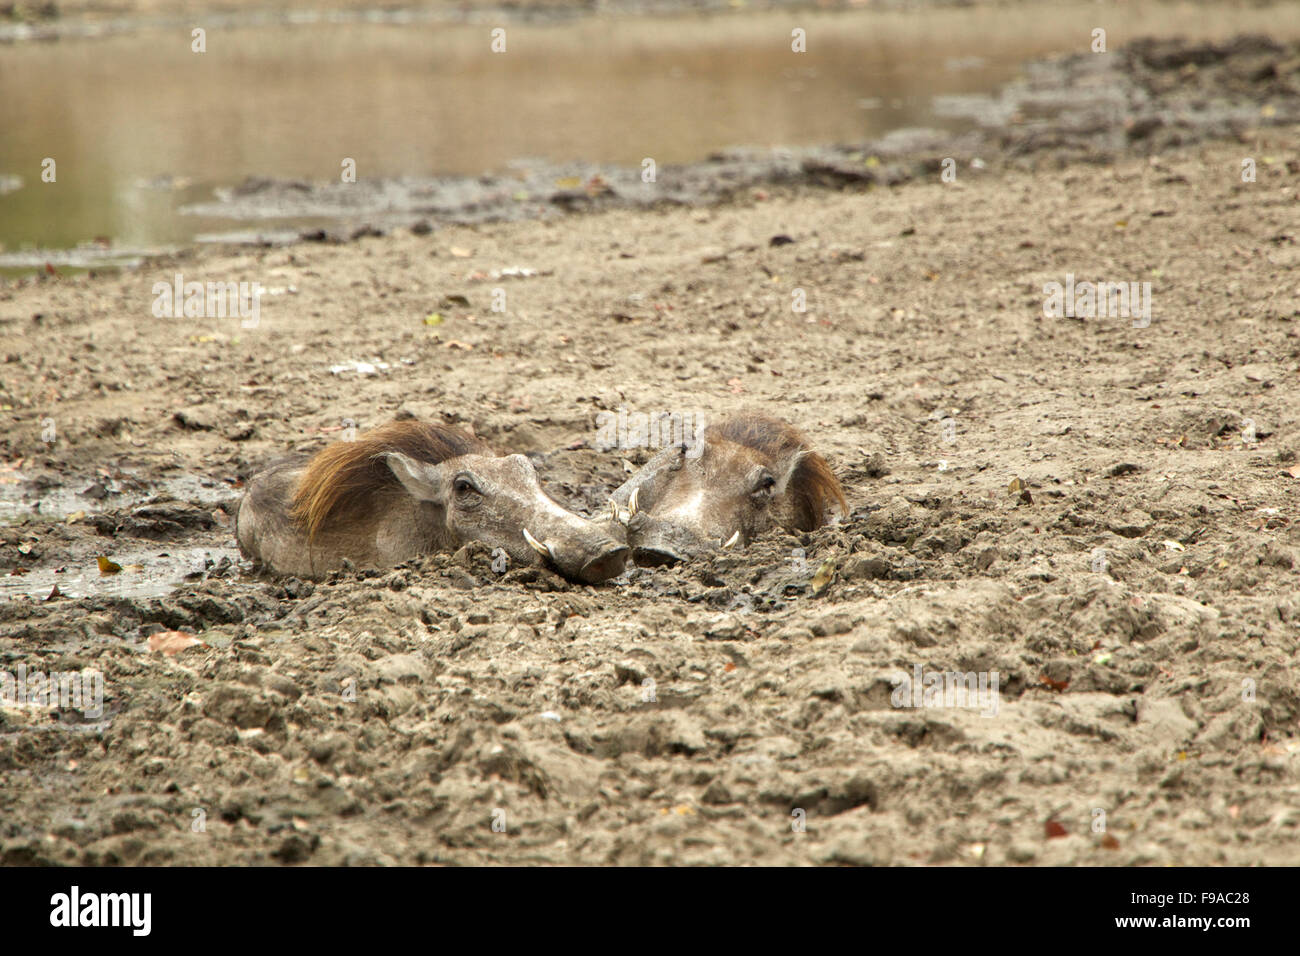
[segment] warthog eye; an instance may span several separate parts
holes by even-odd
[[[751,494],[756,504],[765,504],[772,497],[776,484],[776,480],[771,474],[763,474],[756,481]]]
[[[479,496],[481,493],[474,483],[468,476],[462,475],[458,475],[453,482],[453,489],[458,498],[466,499]]]

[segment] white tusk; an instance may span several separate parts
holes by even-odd
[[[629,519],[637,514],[639,510],[639,487],[634,489],[629,498],[628,511],[628,515]]]
[[[540,555],[545,558],[555,559],[549,547],[543,544],[539,541],[525,528],[523,534],[527,543]]]
[[[729,549],[736,545],[740,538],[740,532],[738,529],[722,546],[723,549]]]
[[[609,503],[609,510],[611,519],[616,522],[620,521],[619,509],[616,502],[611,499]]]

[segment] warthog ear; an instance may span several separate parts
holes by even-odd
[[[773,471],[777,478],[775,490],[776,495],[785,495],[790,489],[790,483],[801,466],[813,453],[807,450],[800,450],[791,455],[785,461],[778,464]]]
[[[392,472],[408,493],[420,500],[425,500],[441,505],[446,503],[445,482],[441,466],[420,462],[400,452],[387,452],[381,456]]]

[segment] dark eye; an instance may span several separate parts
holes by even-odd
[[[459,496],[478,494],[478,490],[471,480],[463,476],[458,476],[454,481],[453,485],[455,493]]]

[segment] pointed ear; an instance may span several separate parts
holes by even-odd
[[[387,452],[380,456],[407,492],[417,499],[429,501],[441,505],[445,503],[445,481],[441,466],[417,461],[399,452]]]
[[[779,464],[775,471],[776,483],[775,491],[779,496],[787,493],[791,481],[801,466],[813,453],[807,450],[800,450],[793,454],[785,461]]]

